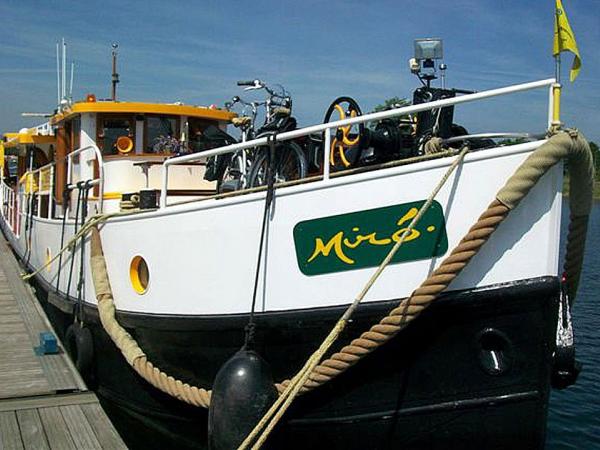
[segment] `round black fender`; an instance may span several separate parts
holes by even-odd
[[[93,359],[93,339],[91,331],[87,326],[74,323],[67,328],[65,335],[65,344],[69,353],[70,354],[77,369],[83,375],[87,375],[92,365]]]
[[[209,410],[208,429],[209,442],[207,447],[211,450],[226,450],[238,448],[266,412],[277,397],[277,391],[275,387],[269,366],[257,353],[251,350],[242,349],[226,362],[220,369],[215,378]]]

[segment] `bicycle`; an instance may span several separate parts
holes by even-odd
[[[230,155],[222,155],[222,159],[224,166],[217,181],[217,191],[220,193],[225,192],[229,192],[246,188],[248,185],[248,174],[254,155],[252,149],[239,150]],[[255,133],[255,123],[259,107],[266,106],[266,102],[248,102],[242,99],[238,96],[234,96],[231,101],[225,104],[226,110],[231,111],[235,104],[241,104],[244,108],[241,115],[232,119],[232,124],[241,130],[241,143],[254,139]],[[250,114],[244,113],[250,108]]]
[[[257,90],[264,89],[268,94],[265,104],[266,111],[264,124],[257,130],[254,138],[258,138],[295,129],[297,125],[296,119],[291,115],[292,109],[292,102],[291,95],[279,84],[279,93],[262,81],[256,79],[249,81],[238,81],[238,86],[246,86],[245,90]],[[307,174],[307,160],[303,150],[298,144],[292,141],[276,142],[275,153],[275,161],[273,161],[274,178],[276,183],[304,178]],[[268,147],[262,146],[254,149],[255,158],[249,168],[247,187],[257,187],[267,184],[266,175],[268,163]]]

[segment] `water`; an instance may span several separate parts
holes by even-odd
[[[548,420],[547,449],[551,450],[566,449],[600,449],[600,306],[597,299],[600,294],[600,202],[595,202],[590,219],[583,271],[576,303],[573,312],[573,319],[576,343],[577,359],[583,363],[583,369],[576,384],[562,391],[552,391]],[[563,211],[563,243],[568,220],[568,211]]]

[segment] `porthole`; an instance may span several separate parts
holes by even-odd
[[[148,266],[144,258],[138,255],[133,258],[130,265],[130,278],[132,286],[136,293],[143,294],[147,291],[149,282],[149,271]]]

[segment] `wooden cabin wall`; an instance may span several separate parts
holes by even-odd
[[[66,175],[67,169],[66,160],[63,159],[67,156],[70,137],[64,125],[63,125],[56,129],[56,134],[57,140],[55,158],[57,162],[55,169],[56,176],[55,189],[55,193],[56,203],[62,205],[63,191],[67,179]]]

